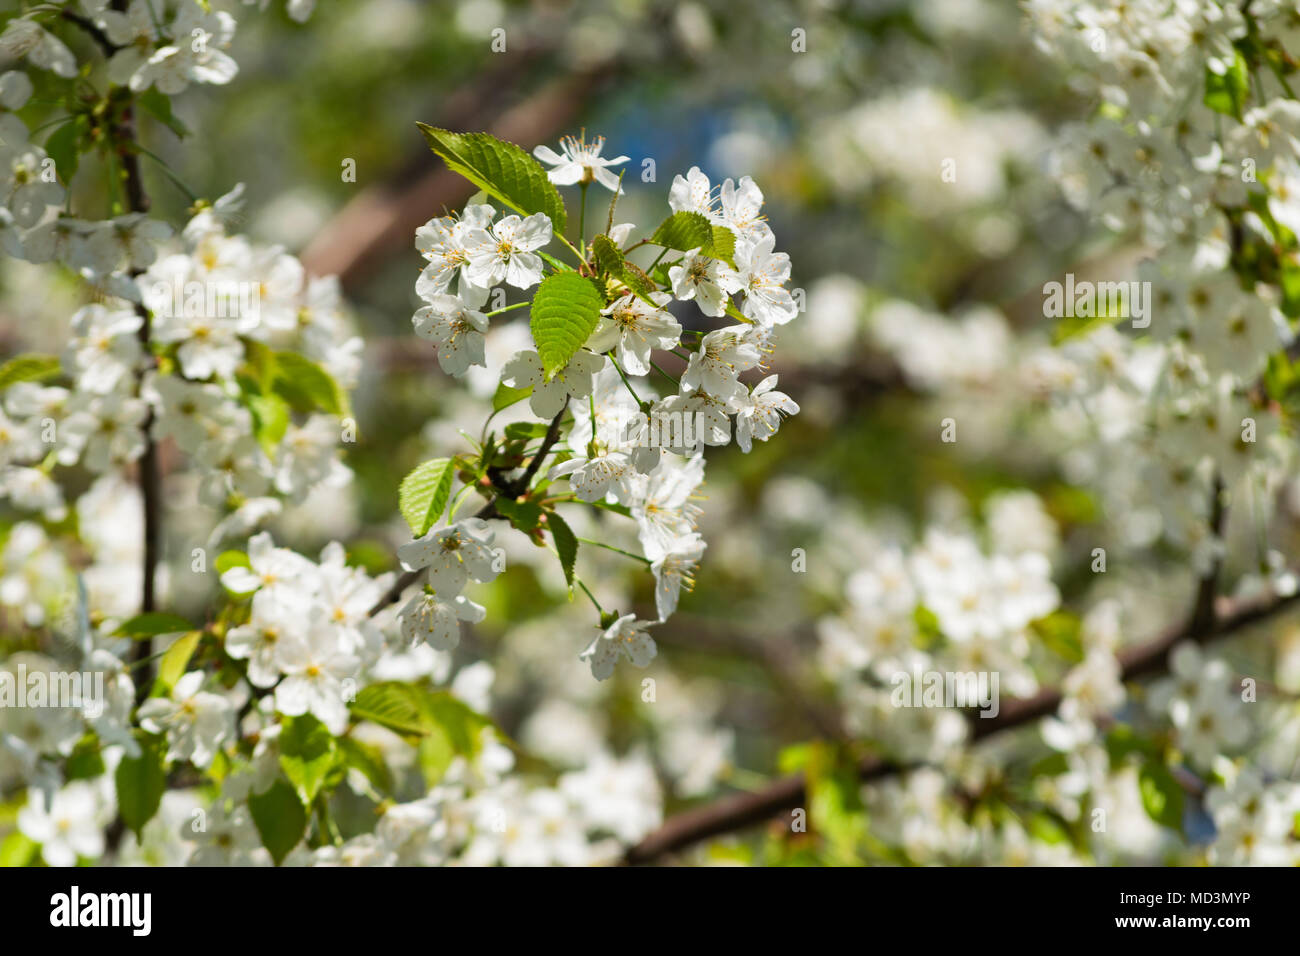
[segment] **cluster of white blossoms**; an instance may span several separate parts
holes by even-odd
[[[1054,153],[1056,174],[1069,199],[1113,229],[1131,236],[1149,253],[1137,273],[1149,289],[1145,306],[1148,336],[1136,349],[1159,347],[1157,363],[1147,376],[1145,426],[1131,436],[1164,475],[1162,484],[1193,488],[1208,502],[1215,481],[1222,481],[1232,501],[1244,477],[1280,460],[1271,437],[1279,422],[1256,388],[1272,356],[1294,339],[1291,323],[1299,305],[1291,291],[1295,239],[1290,224],[1300,223],[1300,194],[1291,188],[1300,155],[1300,109],[1283,74],[1264,74],[1268,43],[1290,44],[1294,26],[1284,3],[1131,4],[1121,8],[1037,0],[1026,4],[1044,48],[1067,58],[1100,106],[1088,121],[1065,128]],[[1132,346],[1117,336],[1094,340],[1118,363]],[[1265,398],[1283,399],[1271,385]]]
[[[1054,529],[1035,496],[1027,493],[1010,493],[987,504],[989,553],[970,530],[931,527],[917,546],[906,550],[896,545],[883,547],[869,565],[850,576],[845,586],[846,606],[843,613],[818,621],[821,669],[835,680],[851,729],[873,737],[902,759],[938,759],[964,737],[964,723],[949,699],[926,701],[917,679],[931,673],[997,674],[999,684],[991,693],[1017,697],[1032,695],[1039,687],[1031,647],[1036,642],[1030,627],[1058,609],[1059,593],[1051,578],[1051,565],[1037,526],[1047,525],[1049,541]],[[978,706],[980,702],[970,698],[959,706]],[[898,692],[905,683],[911,691],[902,697]],[[1037,521],[1023,519],[1026,508]]]
[[[57,370],[70,386],[21,381],[5,389],[0,417],[0,459],[6,466],[0,490],[17,508],[57,520],[66,508],[52,468],[79,465],[94,473],[119,471],[142,456],[148,427],[155,441],[173,440],[201,475],[200,499],[213,507],[241,506],[272,493],[301,496],[317,485],[345,483],[351,475],[338,457],[346,426],[339,415],[306,409],[296,418],[291,406],[275,395],[252,394],[245,383],[249,365],[286,351],[316,363],[341,387],[351,387],[359,373],[361,340],[350,334],[335,279],[306,279],[300,264],[280,248],[257,246],[240,237],[227,237],[212,206],[199,213],[184,230],[185,251],[156,258],[153,246],[133,261],[149,267],[133,277],[119,272],[124,297],[82,307],[72,318],[72,330]],[[157,368],[140,375],[151,355],[140,342],[144,307],[152,318],[151,342],[164,346]],[[230,198],[217,206],[232,208]]]
[[[37,635],[41,653],[12,653],[1,665],[5,689],[36,679],[51,687],[72,673],[91,682],[66,706],[0,707],[0,785],[26,792],[16,825],[35,859],[59,866],[88,862],[341,864],[578,864],[610,862],[662,820],[658,772],[646,755],[612,756],[596,746],[584,752],[585,768],[538,779],[511,774],[515,756],[487,717],[492,668],[474,664],[450,679],[460,620],[480,620],[484,610],[459,594],[468,580],[489,581],[499,569],[490,526],[466,519],[401,549],[403,563],[427,568],[428,585],[399,618],[392,603],[393,573],[372,575],[334,541],[314,559],[275,544],[268,532],[247,536],[288,502],[349,481],[340,446],[356,438],[348,394],[360,377],[362,342],[352,332],[335,279],[312,277],[282,247],[257,244],[227,229],[242,209],[242,186],[212,203],[198,203],[180,231],[140,211],[100,220],[76,218],[66,185],[74,170],[57,168],[16,114],[33,96],[27,71],[0,72],[0,247],[16,258],[68,268],[87,293],[57,354],[25,354],[5,363],[0,391],[0,493],[17,513],[0,550],[0,618]],[[224,83],[236,72],[225,51],[236,25],[230,13],[198,3],[133,0],[120,9],[103,1],[47,5],[7,20],[0,36],[0,62],[108,82],[105,105],[117,123],[140,94],[171,96],[191,82]],[[286,786],[292,733],[326,734],[336,759],[330,789],[345,787],[383,810],[377,827],[345,839],[322,817],[311,834],[282,819],[267,830],[252,809],[271,786]],[[474,305],[498,282],[523,290],[542,280],[547,217],[502,217],[481,205],[443,239],[475,252],[454,291]],[[192,574],[221,580],[220,603],[195,626],[169,610],[186,586],[149,543],[177,489],[213,509],[184,519],[207,546],[182,552]],[[703,478],[699,456],[691,464],[659,469],[638,504],[648,528],[676,543],[696,513],[686,499]],[[168,791],[156,804],[121,789],[186,765],[220,790],[215,804],[192,789]],[[409,746],[411,722],[386,694],[416,708],[422,734],[444,734],[447,753]],[[83,71],[60,33],[84,30],[106,63]],[[685,572],[667,555],[658,566],[667,593]],[[311,0],[289,0],[289,16],[305,20]],[[435,299],[454,290],[431,271]],[[122,179],[129,189],[143,189],[137,173]],[[358,711],[357,696],[382,703]],[[134,136],[124,122],[111,135]]]
[[[239,68],[227,53],[237,28],[231,13],[189,0],[130,0],[121,10],[107,0],[62,0],[57,5],[96,28],[112,50],[107,69],[109,81],[137,92],[153,87],[165,95],[177,95],[193,83],[221,85],[231,82]],[[73,51],[41,23],[41,14],[51,12],[49,8],[11,19],[0,36],[0,53],[63,77],[75,76],[77,65]],[[302,0],[293,0],[291,7],[308,7]]]
[[[671,616],[706,547],[696,528],[695,492],[703,481],[703,447],[727,444],[733,437],[744,452],[775,434],[785,416],[798,413],[798,404],[777,388],[776,374],[746,385],[740,376],[765,366],[776,330],[798,316],[798,306],[787,287],[791,266],[762,215],[763,194],[749,176],[714,187],[697,166],[684,176],[676,175],[668,197],[673,214],[727,235],[728,254],[707,243],[677,250],[669,262],[658,264],[674,247],[625,223],[609,227],[604,254],[618,261],[615,275],[585,246],[580,272],[596,278],[605,272],[599,318],[561,367],[548,371],[539,349],[521,349],[500,367],[500,385],[527,394],[531,412],[560,429],[542,453],[558,452],[548,479],[566,478],[576,501],[624,509],[637,522],[644,559],[654,575],[658,624]],[[426,304],[412,317],[416,334],[434,344],[442,370],[458,377],[487,362],[485,339],[491,317],[515,307],[482,311],[499,284],[525,291],[566,269],[544,253],[556,236],[546,213],[500,216],[488,201],[469,204],[461,215],[432,220],[416,232],[416,246],[427,261],[415,289]],[[465,581],[493,578],[490,531],[465,521],[430,531],[398,552],[407,570],[430,568],[425,592],[412,599],[403,613],[407,635],[443,647],[456,642],[455,620],[478,620],[483,612],[460,594]],[[645,668],[657,651],[646,627],[656,622],[625,614],[604,616],[601,633],[583,653],[598,680],[610,677],[620,657]],[[534,155],[551,166],[549,180],[560,185],[599,183],[617,194],[623,190],[611,169],[628,157],[602,158],[603,141],[570,138],[561,143],[562,154],[539,146]],[[646,274],[623,256],[647,243],[663,250]],[[679,379],[666,373],[652,357],[657,350],[687,360]],[[689,327],[729,318],[737,321],[709,330],[690,328],[695,348],[683,340]],[[661,396],[647,377],[654,371],[677,388]]]

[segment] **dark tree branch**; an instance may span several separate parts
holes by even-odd
[[[802,774],[778,779],[761,790],[733,795],[670,817],[660,828],[626,851],[623,862],[634,865],[651,863],[704,840],[757,825],[806,802],[807,792]],[[1270,619],[1300,603],[1300,593],[1286,596],[1268,595],[1246,599],[1218,598],[1215,616],[1208,627],[1194,619],[1169,629],[1151,641],[1121,650],[1118,654],[1125,682],[1165,671],[1169,650],[1183,640],[1206,641],[1229,636],[1251,625]],[[1047,688],[1032,697],[1005,702],[996,717],[986,719],[968,711],[972,743],[1002,731],[1021,727],[1057,711],[1063,697],[1059,688]],[[862,760],[858,767],[860,780],[869,782],[910,768],[873,757]]]
[[[563,406],[550,423],[542,443],[522,474],[516,480],[508,481],[496,469],[488,469],[494,492],[493,497],[473,516],[484,520],[499,516],[496,507],[497,497],[514,498],[524,493],[558,438],[561,421],[567,410],[568,402],[567,397]],[[373,617],[398,600],[405,590],[417,582],[424,570],[405,571],[370,610],[368,616]]]

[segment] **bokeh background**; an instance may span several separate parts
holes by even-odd
[[[393,547],[408,535],[396,511],[398,481],[420,460],[460,450],[459,429],[477,433],[496,380],[489,374],[458,382],[442,374],[429,347],[410,334],[420,260],[412,244],[415,227],[467,200],[472,189],[441,168],[414,123],[490,132],[529,148],[582,130],[607,137],[606,153],[632,157],[616,221],[659,222],[673,176],[697,164],[714,180],[751,174],[763,189],[778,248],[789,252],[807,310],[780,335],[771,368],[803,412],[747,456],[734,446],[710,450],[701,527],[710,549],[677,615],[655,632],[660,654],[648,672],[626,669],[599,685],[576,656],[590,639],[590,608],[569,601],[554,558],[514,535],[509,571],[476,593],[489,615],[435,671],[491,684],[490,712],[528,755],[524,768],[580,767],[596,749],[648,753],[661,773],[667,813],[762,784],[808,759],[810,742],[852,737],[818,632],[846,608],[845,584],[889,542],[915,542],[935,520],[984,528],[993,513],[1040,516],[1064,606],[1086,607],[1105,588],[1131,611],[1134,631],[1157,629],[1186,604],[1178,557],[1153,552],[1114,587],[1087,573],[1091,550],[1125,519],[1107,511],[1089,466],[1071,459],[1072,436],[1046,413],[1020,363],[1054,335],[1042,314],[1042,283],[1131,253],[1089,224],[1061,198],[1046,157],[1053,130],[1084,110],[1057,62],[1039,53],[1016,4],[997,0],[767,0],[761,2],[321,0],[308,25],[295,24],[277,7],[240,19],[237,78],[227,88],[193,87],[176,100],[175,114],[194,134],[184,139],[144,116],[141,138],[195,195],[215,198],[244,182],[247,200],[237,228],[298,253],[313,274],[338,274],[367,352],[355,403],[362,439],[347,452],[354,483],[291,507],[274,524],[277,540],[309,553],[335,537],[374,571],[394,568]],[[80,292],[42,268],[0,263],[0,349],[54,347]],[[692,849],[702,859],[775,862],[825,861],[825,846],[774,824]],[[612,554],[584,549],[578,567],[607,607],[653,609],[650,575]],[[207,521],[181,490],[169,507],[167,555],[176,562]],[[156,212],[180,223],[191,200],[150,161],[144,167]],[[488,354],[496,366],[525,340],[527,319],[495,326]],[[180,611],[212,596],[175,574],[170,599]],[[898,860],[898,852],[866,838],[854,844],[856,859]],[[990,838],[967,858],[1006,862],[1013,852]],[[940,442],[940,420],[960,411],[962,434],[956,445]],[[615,541],[631,532],[613,525],[587,534]],[[653,707],[641,701],[645,676],[657,682]],[[1160,844],[1138,844],[1145,860],[1159,859]],[[505,51],[493,51],[495,29],[504,29]],[[858,732],[859,753],[878,745]]]

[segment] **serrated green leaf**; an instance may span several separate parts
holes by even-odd
[[[192,631],[174,641],[160,659],[158,669],[158,682],[170,690],[184,674],[187,666],[202,636],[200,631]]]
[[[284,778],[279,778],[263,793],[250,795],[248,799],[249,809],[263,844],[272,856],[277,867],[302,838],[305,833],[308,820],[307,814],[293,787]]]
[[[123,756],[114,772],[118,809],[123,821],[139,838],[143,827],[157,813],[166,785],[163,744],[161,738],[136,730],[134,736],[142,751],[138,757]]]
[[[457,133],[417,123],[432,150],[447,164],[448,168],[465,178],[495,199],[524,216],[543,212],[550,219],[555,233],[563,234],[567,224],[566,210],[562,199],[540,164],[517,145],[496,138],[486,133]]]
[[[566,366],[590,336],[597,324],[605,302],[590,280],[575,273],[563,273],[550,275],[542,281],[532,303],[530,327],[547,379]]]
[[[1143,805],[1149,817],[1156,822],[1181,833],[1184,797],[1182,789],[1166,765],[1157,759],[1148,759],[1139,770],[1139,787]]]
[[[569,588],[572,589],[574,582],[574,570],[578,548],[578,541],[566,522],[555,511],[547,514],[547,526],[550,530]]]
[[[60,361],[57,356],[32,353],[27,353],[13,358],[0,367],[0,391],[15,383],[29,381],[42,381],[58,375],[61,370]]]
[[[364,687],[350,705],[350,710],[354,718],[373,722],[403,734],[412,735],[421,735],[427,732],[418,701],[418,688],[399,682],[381,682]]]
[[[163,612],[148,612],[134,617],[121,624],[113,634],[120,636],[127,636],[137,639],[151,638],[155,636],[190,631],[195,626],[183,617]]]
[[[453,754],[472,756],[477,750],[480,730],[491,725],[488,719],[477,713],[446,691],[430,691],[416,685],[391,681],[369,685],[360,691],[350,708],[354,718],[372,721],[409,737],[440,737]]]
[[[591,248],[597,265],[601,270],[635,291],[644,294],[654,289],[654,284],[644,272],[626,260],[617,245],[605,235],[599,235],[593,240]]]
[[[273,357],[272,390],[297,411],[304,412],[319,410],[342,418],[350,416],[350,404],[346,393],[326,370],[310,359],[298,353],[288,350],[275,352]]]
[[[286,718],[279,737],[280,765],[305,806],[309,806],[315,798],[335,760],[335,741],[328,729],[316,718],[309,713],[301,716]]]
[[[446,457],[427,461],[418,466],[403,479],[399,488],[399,509],[417,538],[424,535],[441,517],[446,507],[455,470],[454,462]]]
[[[723,226],[715,226],[701,213],[679,211],[667,218],[655,231],[649,241],[654,244],[684,252],[698,249],[702,255],[721,260],[734,267],[735,237],[731,230]]]

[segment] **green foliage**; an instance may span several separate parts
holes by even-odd
[[[326,727],[310,713],[299,716],[286,718],[279,738],[280,764],[304,805],[310,805],[317,795],[335,761],[335,740]]]
[[[263,844],[272,856],[274,863],[278,866],[302,838],[306,831],[308,815],[293,786],[281,776],[263,793],[250,795],[248,801],[250,812]]]
[[[1205,91],[1203,103],[1212,110],[1235,118],[1240,121],[1243,115],[1245,103],[1249,97],[1249,73],[1247,64],[1239,51],[1234,51],[1234,58],[1221,75],[1207,66],[1205,76]]]
[[[532,305],[530,324],[534,341],[548,379],[567,365],[595,329],[605,302],[591,281],[574,273],[562,273],[546,277],[539,286]]]
[[[140,757],[123,756],[114,773],[119,813],[123,821],[139,838],[143,827],[157,813],[166,785],[163,741],[158,737],[136,730],[134,736],[141,749]]]
[[[137,97],[136,101],[143,109],[170,129],[176,136],[183,138],[189,134],[189,130],[181,120],[175,116],[172,109],[171,98],[151,86]]]
[[[0,867],[21,867],[35,864],[39,856],[39,845],[16,829],[6,836],[4,840],[0,842]]]
[[[15,383],[28,381],[35,382],[47,380],[58,375],[62,369],[57,356],[32,353],[28,353],[12,358],[0,367],[0,391]]]
[[[575,581],[574,569],[578,548],[578,542],[576,537],[565,521],[557,513],[553,512],[547,516],[547,525],[550,529],[569,589],[571,592]]]
[[[529,501],[521,502],[501,496],[496,499],[496,509],[508,519],[515,528],[526,533],[531,533],[537,529],[542,516],[542,508],[534,502]]]
[[[556,233],[563,234],[567,221],[565,206],[558,192],[539,163],[518,146],[484,133],[457,133],[418,123],[431,149],[447,164],[448,168],[462,176],[493,198],[524,216],[542,212],[548,216]]]
[[[194,625],[184,618],[177,615],[163,612],[148,612],[134,617],[121,624],[113,634],[120,636],[126,636],[136,639],[148,639],[160,635],[193,631]]]
[[[454,756],[471,756],[478,752],[480,731],[490,725],[488,719],[476,713],[448,692],[430,690],[421,686],[392,681],[369,685],[360,692],[351,706],[352,716],[380,724],[440,754]],[[423,743],[432,737],[432,743]]]
[[[394,787],[392,777],[383,754],[377,747],[345,736],[336,741],[338,758],[344,766],[360,771],[381,794],[390,793]]]
[[[504,384],[499,384],[492,402],[493,411],[498,412],[527,398],[532,392],[531,386],[523,389],[513,388]]]
[[[679,212],[674,213],[659,226],[650,239],[650,243],[681,251],[699,250],[702,255],[721,260],[734,267],[735,234],[728,227],[714,225],[703,215],[696,212]]]
[[[1164,763],[1157,759],[1147,759],[1139,770],[1139,788],[1144,809],[1152,820],[1177,832],[1182,832],[1184,794],[1175,777]]]
[[[440,519],[446,507],[455,470],[452,460],[447,458],[437,458],[425,462],[415,468],[402,480],[399,490],[399,509],[416,537],[427,533]]]
[[[636,292],[644,294],[654,290],[654,284],[646,274],[634,265],[626,261],[620,249],[606,235],[599,235],[592,241],[591,248],[594,260],[601,272],[612,277]]]
[[[82,140],[88,129],[88,122],[84,116],[77,116],[59,126],[48,138],[45,145],[46,154],[55,162],[55,168],[60,179],[65,185],[71,182],[77,171],[79,165]]]
[[[297,412],[321,411],[340,417],[350,417],[350,406],[348,396],[331,375],[315,362],[296,352],[285,350],[273,353],[271,388]]]
[[[158,664],[157,678],[159,685],[169,690],[184,674],[190,660],[198,646],[202,633],[198,631],[192,631],[175,640],[162,656]]]
[[[215,569],[219,575],[236,567],[251,568],[251,564],[247,554],[240,550],[226,550],[219,555],[215,563]]]
[[[68,759],[65,769],[66,780],[92,779],[104,773],[106,769],[103,759],[99,739],[92,733],[87,733],[78,742]]]
[[[1082,662],[1084,655],[1081,636],[1081,622],[1076,615],[1066,611],[1055,611],[1045,617],[1033,622],[1031,627],[1049,649],[1072,664]]]

